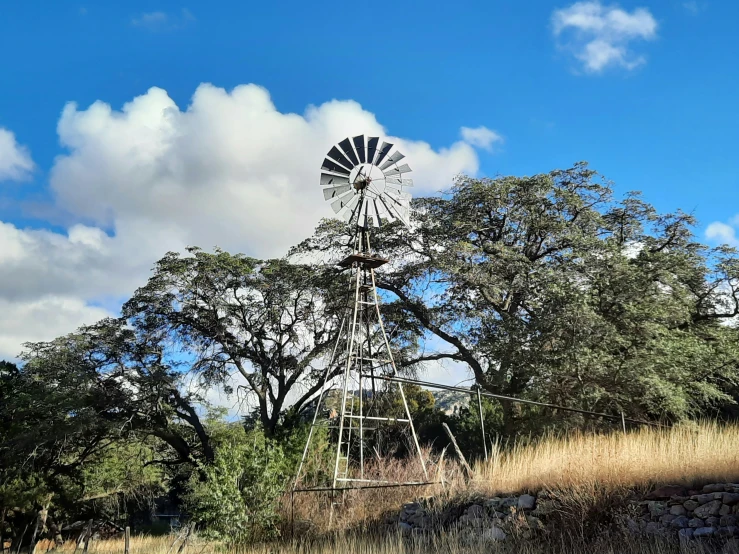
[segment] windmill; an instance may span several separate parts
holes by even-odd
[[[324,196],[335,212],[349,223],[352,231],[351,253],[338,264],[349,273],[348,309],[339,329],[339,335],[323,377],[323,386],[318,398],[312,424],[292,491],[326,490],[333,491],[383,486],[428,485],[428,475],[402,384],[381,379],[396,376],[397,368],[380,313],[375,270],[389,261],[373,253],[370,242],[370,229],[381,225],[383,220],[392,221],[398,220],[408,225],[410,194],[404,191],[413,184],[407,177],[412,168],[401,162],[406,157],[397,150],[393,152],[394,145],[378,138],[361,135],[345,139],[330,149],[321,167],[320,183]],[[390,425],[400,429],[410,441],[424,478],[424,482],[398,482],[388,480],[368,469],[368,440],[375,445],[371,453],[378,455],[378,435]],[[298,489],[314,430],[322,425],[336,431],[336,448],[331,482],[311,488]],[[375,401],[379,387],[395,388],[402,403],[404,414],[399,418],[383,412]],[[323,414],[329,386],[328,376],[336,367],[343,367],[337,388],[340,393],[339,408],[327,419],[320,418]]]

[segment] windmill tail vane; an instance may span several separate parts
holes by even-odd
[[[384,221],[399,221],[408,225],[410,194],[405,191],[414,184],[407,176],[411,170],[402,153],[393,149],[395,145],[377,138],[361,135],[343,140],[329,150],[321,166],[320,183],[324,197],[337,215],[356,225],[352,243],[352,252],[338,264],[348,271],[347,310],[340,327],[338,337],[324,373],[322,389],[317,399],[313,420],[292,491],[342,491],[359,488],[429,484],[427,470],[402,384],[378,379],[397,376],[397,368],[380,310],[380,299],[377,291],[375,270],[390,261],[372,254],[370,246],[370,230],[381,226]],[[413,483],[388,480],[377,463],[368,463],[371,459],[380,460],[383,454],[383,440],[392,433],[407,437],[409,450],[418,461],[419,479]],[[315,430],[321,427],[327,428],[336,444],[331,482],[304,484],[300,481]],[[386,403],[378,401],[378,396],[396,391],[402,403],[402,414],[389,413]],[[339,368],[338,398],[329,392],[329,374]]]

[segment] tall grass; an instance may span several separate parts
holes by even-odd
[[[699,544],[681,546],[673,543],[649,540],[607,537],[588,543],[566,540],[552,543],[528,542],[486,543],[474,539],[470,542],[453,533],[427,538],[420,537],[410,538],[393,535],[381,537],[351,534],[335,536],[321,540],[293,541],[280,544],[263,544],[231,548],[212,542],[204,542],[196,538],[185,546],[181,554],[426,554],[434,552],[443,552],[447,554],[592,554],[596,552],[600,554],[696,554],[712,551]],[[180,549],[171,537],[132,537],[130,554],[173,554]],[[103,540],[90,543],[88,554],[123,554],[123,540]],[[55,552],[73,553],[74,545],[70,543]],[[730,547],[723,549],[725,553],[738,551]]]
[[[710,421],[667,428],[644,427],[637,431],[596,435],[579,433],[557,438],[552,437],[527,445],[515,446],[507,451],[497,446],[488,462],[478,462],[475,467],[475,477],[470,486],[489,493],[511,493],[544,489],[564,489],[597,483],[603,487],[640,487],[658,484],[679,484],[690,486],[714,482],[724,482],[739,479],[739,425],[726,426]]]
[[[431,479],[444,484],[427,487],[395,488],[347,492],[333,498],[339,502],[332,521],[331,529],[368,528],[386,513],[396,513],[402,504],[422,496],[434,496],[442,503],[483,495],[498,495],[545,490],[558,491],[560,497],[588,509],[588,504],[605,501],[609,495],[623,497],[626,491],[640,491],[663,484],[680,484],[690,487],[712,482],[739,481],[739,426],[702,422],[668,428],[645,427],[627,433],[591,434],[581,433],[545,437],[529,443],[511,446],[495,445],[487,461],[479,460],[473,464],[474,476],[467,480],[456,461],[425,453]],[[286,521],[297,521],[301,533],[311,528],[318,532],[329,531],[330,500],[326,494],[303,493],[283,498],[283,511]],[[387,460],[381,463],[384,479],[410,482],[423,478],[416,461]]]

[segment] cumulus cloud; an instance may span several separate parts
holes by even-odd
[[[260,257],[276,257],[310,234],[320,218],[334,215],[320,193],[318,167],[331,146],[345,137],[364,133],[380,136],[396,144],[413,168],[414,194],[428,194],[448,187],[457,173],[477,173],[478,157],[472,143],[484,148],[490,139],[460,140],[436,151],[424,142],[388,136],[383,126],[356,102],[335,100],[309,107],[302,115],[277,111],[264,87],[244,85],[228,91],[205,83],[197,89],[189,106],[180,109],[163,89],[153,88],[116,110],[101,100],[84,109],[72,103],[64,107],[57,129],[65,154],[57,157],[49,174],[55,210],[63,211],[76,221],[64,233],[19,228],[13,224],[0,222],[0,301],[12,304],[14,317],[25,321],[18,329],[0,329],[0,343],[5,345],[3,353],[16,353],[25,340],[44,340],[98,319],[106,311],[95,306],[103,299],[125,298],[145,282],[155,261],[170,250],[182,251],[186,245],[215,246]],[[69,316],[54,323],[38,313],[37,302],[64,301]]]
[[[504,139],[500,134],[483,126],[475,128],[463,127],[461,129],[461,135],[464,141],[471,145],[485,150],[492,151],[494,144],[502,143]]]
[[[27,148],[18,144],[14,134],[5,128],[0,127],[0,181],[9,180],[22,180],[28,178],[35,167]]]
[[[103,308],[89,305],[82,299],[68,296],[44,295],[29,301],[15,301],[0,297],[0,359],[12,360],[21,352],[23,343],[29,341],[43,341],[50,340],[72,331],[81,325],[99,320],[112,314]]]
[[[722,222],[714,222],[709,225],[706,230],[706,237],[711,240],[720,243],[736,247],[739,247],[739,235],[736,233],[739,228],[739,214],[726,223]]]
[[[605,6],[596,0],[576,3],[568,7],[556,10],[552,16],[553,32],[561,47],[571,52],[580,63],[585,71],[592,73],[601,72],[607,68],[616,66],[631,70],[645,63],[646,58],[633,52],[631,48],[632,43],[641,40],[654,40],[657,35],[657,22],[647,8],[636,8],[631,13],[616,6]]]

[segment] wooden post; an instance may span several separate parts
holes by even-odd
[[[130,527],[126,526],[125,530],[124,547],[124,554],[130,554]]]
[[[91,518],[88,522],[86,530],[85,539],[83,550],[83,554],[87,554],[88,549],[90,540],[91,539],[92,531],[93,520]]]
[[[478,406],[480,417],[482,440],[484,449],[484,453],[485,461],[488,462],[488,453],[486,444],[484,424],[484,419],[482,406],[481,401],[480,387],[478,385],[477,390],[477,396]]]
[[[625,433],[627,432],[626,425],[625,416],[623,411],[621,411],[621,416],[623,432]]]
[[[192,522],[188,525],[185,536],[177,552],[177,554],[182,554],[187,544],[191,534],[194,528],[195,524],[196,523]]]
[[[457,455],[461,462],[466,472],[469,479],[473,479],[473,472],[457,444],[456,440],[447,424],[443,422],[442,426],[449,437],[455,450]]]

